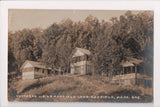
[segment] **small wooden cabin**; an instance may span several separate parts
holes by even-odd
[[[122,60],[121,67],[122,65],[122,70],[118,73],[115,74],[117,75],[113,75],[111,83],[115,84],[126,85],[139,85],[141,86],[150,85],[152,84],[152,80],[151,77],[148,76],[144,74],[144,70],[141,66],[141,65],[143,62],[143,60],[135,59],[136,58],[131,58],[127,57],[127,60],[123,61]]]
[[[72,55],[70,67],[71,67],[71,74],[91,74],[92,67],[90,61],[89,56],[90,58],[90,54],[91,54],[89,50],[80,48],[75,48],[75,50],[74,50]]]
[[[22,65],[20,69],[22,73],[22,80],[25,80],[36,79],[51,75],[52,75],[51,68],[47,67],[43,64],[39,62],[32,61],[26,60],[23,65]]]

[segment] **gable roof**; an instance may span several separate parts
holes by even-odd
[[[90,55],[92,53],[88,50],[83,48],[80,48],[76,47],[76,50],[80,50],[81,52],[85,54]]]
[[[82,54],[85,55],[83,54],[87,55],[90,55],[92,53],[88,50],[83,48],[79,48],[77,47],[72,51],[71,56],[73,57],[78,56],[82,56]],[[81,53],[76,53],[77,51]]]
[[[52,69],[50,67],[46,67],[45,65],[40,62],[32,61],[26,60],[23,65],[22,65],[20,69],[24,69],[22,68],[28,63],[32,65],[34,67],[46,69]]]
[[[144,61],[139,59],[128,57],[127,56],[126,61],[122,61],[121,65],[124,67],[133,66],[138,65]]]

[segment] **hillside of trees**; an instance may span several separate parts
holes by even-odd
[[[37,28],[31,29],[25,29],[18,31],[14,32],[8,31],[8,72],[17,71],[15,72],[20,72],[20,68],[22,64],[23,64],[25,60],[39,61],[54,69],[60,69],[69,71],[69,68],[72,51],[77,47],[87,49],[91,51],[91,61],[93,65],[95,70],[95,74],[100,74],[103,72],[111,72],[118,71],[120,67],[119,67],[122,60],[125,60],[126,57],[131,57],[141,59],[145,61],[143,66],[147,74],[152,76],[153,72],[153,12],[142,12],[134,15],[131,11],[127,11],[125,14],[118,17],[114,17],[107,21],[103,20],[101,21],[97,18],[93,16],[89,15],[84,21],[74,22],[70,19],[63,20],[59,23],[54,23],[46,29]]]

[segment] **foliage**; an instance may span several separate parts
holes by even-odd
[[[90,15],[83,22],[79,21],[80,22],[74,22],[70,19],[62,20],[61,23],[54,23],[47,28],[43,30],[39,28],[33,29],[23,29],[25,30],[14,32],[16,33],[9,32],[9,42],[8,46],[9,58],[9,66],[15,66],[18,70],[25,60],[29,60],[40,61],[49,66],[53,68],[53,70],[60,69],[64,71],[69,71],[69,67],[70,63],[71,55],[73,51],[76,47],[83,48],[87,49],[91,51],[91,61],[95,69],[95,74],[100,74],[103,72],[107,73],[111,75],[116,71],[116,72],[120,70],[120,64],[123,59],[124,61],[126,57],[131,57],[140,59],[144,60],[144,67],[149,74],[152,74],[153,62],[153,17],[152,12],[142,12],[137,14],[133,14],[129,11],[119,17],[114,17],[109,21],[101,21],[97,18]]]

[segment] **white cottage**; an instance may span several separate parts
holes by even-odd
[[[90,58],[89,58],[91,53],[90,52],[90,51],[85,49],[79,48],[75,48],[75,50],[73,52],[70,66],[71,68],[71,74],[91,74],[92,70],[92,67],[90,62]]]
[[[51,72],[51,68],[48,68],[44,65],[39,62],[32,61],[26,60],[23,65],[22,65],[20,69],[22,73],[22,80],[26,80],[35,79],[47,76],[53,74]]]
[[[141,66],[141,65],[143,62],[143,60],[136,59],[134,58],[128,57],[127,56],[126,61],[122,61],[121,64],[122,68],[121,72],[117,73],[115,73],[117,74],[113,76],[112,79],[111,83],[116,84],[114,83],[118,84],[123,85],[121,84],[126,85],[131,85],[135,86],[133,85],[147,86],[151,86],[152,82],[152,78],[144,74],[143,75],[144,70]]]

